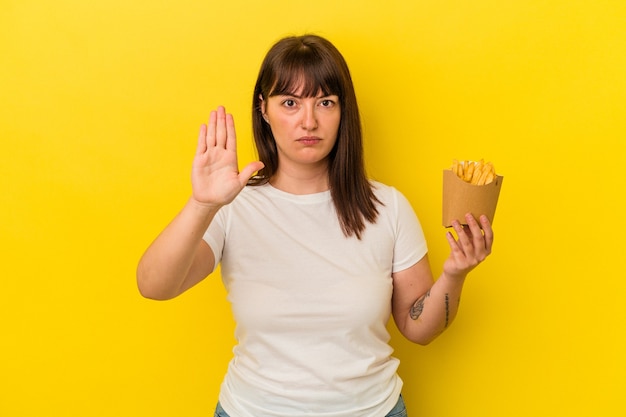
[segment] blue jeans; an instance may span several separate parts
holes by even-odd
[[[385,417],[407,417],[407,411],[401,394],[398,401],[394,407]],[[230,417],[222,408],[218,401],[215,412],[214,417]]]

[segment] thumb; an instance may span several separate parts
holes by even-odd
[[[245,185],[252,175],[256,172],[260,170],[264,167],[264,164],[260,161],[256,161],[250,163],[242,169],[239,175],[240,181]]]

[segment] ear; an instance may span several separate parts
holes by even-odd
[[[266,122],[269,122],[268,117],[266,113],[266,103],[261,94],[259,94],[260,110],[262,114],[262,116]]]

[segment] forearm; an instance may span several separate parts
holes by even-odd
[[[213,267],[213,259],[206,260],[198,259],[197,253],[201,244],[203,235],[212,220],[219,209],[203,206],[190,199],[179,213],[166,228],[162,231],[148,248],[140,260],[137,270],[137,283],[141,294],[148,298],[159,299],[169,299],[178,295],[208,274]]]
[[[472,215],[468,214],[466,218],[468,226],[464,227],[457,221],[452,223],[459,240],[455,239],[451,231],[445,234],[451,249],[450,255],[444,262],[442,275],[434,283],[427,256],[408,269],[392,273],[394,288],[392,300],[393,315],[399,329],[406,338],[416,343],[427,344],[433,340],[453,322],[458,311],[462,289],[467,275],[491,253],[493,233],[487,216],[480,216],[480,226]]]
[[[405,316],[404,327],[403,332],[408,339],[423,345],[428,344],[449,327],[457,315],[460,299],[465,277],[449,277],[444,273],[435,282],[427,293],[421,296],[413,302]]]

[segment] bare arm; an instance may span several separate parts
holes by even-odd
[[[457,313],[461,294],[466,275],[490,254],[493,241],[493,232],[487,217],[481,216],[479,225],[474,217],[469,216],[465,218],[469,226],[463,227],[457,221],[453,225],[459,239],[457,240],[448,232],[447,238],[451,248],[451,253],[444,263],[442,275],[434,282],[427,256],[410,268],[393,274],[394,288],[392,302],[392,312],[398,328],[407,339],[420,344],[428,344],[446,329],[452,323]]]
[[[137,270],[137,283],[141,294],[148,298],[159,299],[167,299],[175,297],[199,282],[213,270],[215,261],[214,255],[202,238],[204,233],[221,207],[231,202],[245,186],[251,175],[264,166],[261,162],[252,162],[240,172],[238,170],[234,121],[232,115],[226,113],[222,106],[211,113],[208,125],[203,125],[200,130],[197,149],[192,168],[192,195],[181,211],[148,248],[140,260]]]
[[[195,285],[210,273],[214,267],[214,255],[208,246],[202,239],[204,233],[217,211],[209,209],[197,204],[192,198],[187,203],[178,215],[166,227],[150,245],[140,260],[137,270],[137,283],[141,294],[147,298],[162,300],[173,298]]]

